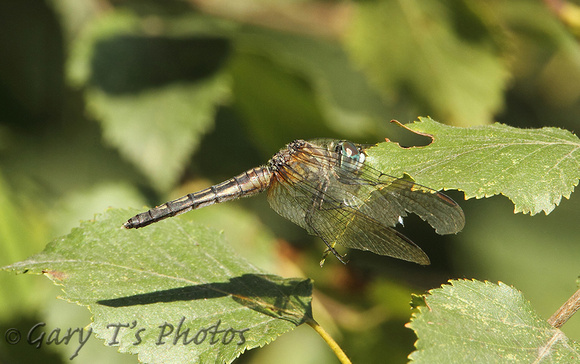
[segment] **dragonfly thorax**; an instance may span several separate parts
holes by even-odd
[[[293,155],[303,148],[306,143],[306,141],[298,139],[290,143],[286,147],[282,149],[271,158],[268,163],[268,166],[271,171],[274,172],[280,171],[280,169],[285,167],[290,161]]]
[[[288,144],[287,147],[281,150],[269,160],[268,167],[276,178],[287,183],[293,183],[311,180],[320,178],[320,172],[329,170],[334,162],[331,157],[331,152],[327,148],[308,141],[299,139]]]

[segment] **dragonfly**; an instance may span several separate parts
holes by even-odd
[[[170,217],[214,204],[257,194],[266,191],[270,207],[280,215],[303,228],[310,234],[320,237],[326,245],[321,266],[330,252],[341,262],[346,264],[345,257],[334,248],[338,244],[348,248],[367,251],[424,265],[430,264],[429,258],[421,248],[395,228],[410,213],[415,214],[428,223],[440,235],[457,233],[463,229],[465,222],[464,212],[454,200],[442,193],[416,183],[408,177],[399,178],[388,175],[368,165],[366,151],[371,145],[356,144],[347,140],[317,139],[309,141],[299,139],[290,143],[273,156],[266,164],[246,171],[228,180],[205,189],[168,202],[132,217],[123,226],[128,229],[140,228]]]

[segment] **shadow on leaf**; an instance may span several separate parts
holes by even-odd
[[[267,315],[292,322],[298,326],[308,318],[312,318],[311,306],[312,284],[311,279],[286,279],[275,275],[245,274],[239,277],[232,278],[227,282],[209,283],[170,289],[148,293],[110,299],[97,300],[98,304],[111,307],[121,307],[181,301],[188,301],[203,300],[231,296],[234,301],[251,309]]]

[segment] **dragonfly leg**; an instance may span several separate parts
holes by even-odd
[[[318,195],[313,198],[312,203],[312,209],[306,212],[305,219],[308,225],[313,231],[314,235],[318,236],[323,240],[327,247],[323,253],[323,256],[320,262],[320,266],[322,267],[329,253],[332,252],[341,263],[347,264],[346,255],[342,255],[338,253],[334,247],[336,242],[331,244],[328,242],[326,240],[321,233],[317,231],[316,223],[315,225],[312,220],[314,211],[326,210],[324,203],[324,195],[327,190],[329,181],[325,179],[326,180],[321,181],[317,187]]]
[[[322,258],[320,262],[320,266],[322,267],[324,265],[327,255],[332,252],[338,260],[342,263],[346,265],[348,262],[348,260],[346,260],[346,254],[342,255],[336,251],[336,249],[325,241],[323,240],[327,246],[328,247],[324,250]]]

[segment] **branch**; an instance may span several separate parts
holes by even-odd
[[[548,319],[548,323],[554,327],[559,328],[565,324],[580,308],[580,288]]]

